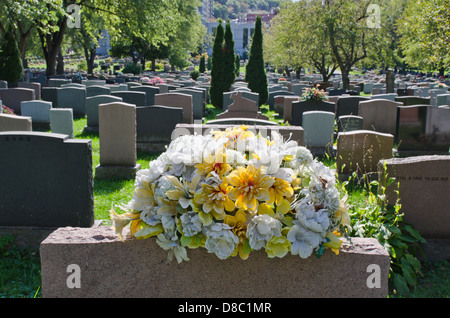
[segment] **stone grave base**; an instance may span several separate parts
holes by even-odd
[[[99,165],[96,167],[95,174],[95,178],[98,179],[105,179],[114,178],[127,179],[129,180],[135,178],[137,171],[141,169],[141,165],[139,164],[135,164],[137,165],[133,167],[129,166],[103,166]]]
[[[160,142],[144,143],[137,142],[136,145],[137,150],[143,152],[149,152],[153,153],[164,152],[168,149],[165,148],[168,147],[171,142],[172,141],[168,141],[166,142]]]
[[[121,298],[126,297],[153,298],[264,298],[334,297],[339,298],[355,297],[360,298],[386,298],[388,293],[389,255],[376,239],[368,238],[352,238],[351,243],[345,242],[338,256],[328,249],[320,259],[312,255],[308,260],[289,254],[282,258],[269,259],[264,250],[254,251],[246,261],[236,257],[221,261],[215,254],[209,254],[205,248],[187,249],[188,261],[178,264],[175,258],[171,261],[168,260],[168,251],[163,250],[153,238],[137,240],[124,233],[123,243],[111,227],[103,226],[95,229],[77,228],[60,228],[48,236],[42,243],[40,248],[42,279],[42,293],[44,298]]]
[[[14,245],[20,248],[29,248],[33,250],[39,250],[41,242],[45,240],[49,235],[58,228],[44,227],[35,227],[13,226],[0,226],[0,238],[5,235],[9,235],[14,237]],[[94,222],[93,229],[102,225],[102,221],[96,220]]]
[[[99,131],[99,127],[95,127],[85,126],[83,130],[84,133],[93,133],[91,132],[98,133]]]

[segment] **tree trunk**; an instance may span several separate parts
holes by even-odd
[[[67,17],[63,17],[58,23],[59,31],[47,34],[44,34],[42,31],[38,30],[44,55],[46,61],[47,67],[46,74],[48,78],[56,74],[56,65],[57,55],[60,49],[66,28]]]
[[[84,48],[85,59],[87,64],[87,73],[89,74],[93,74],[94,72],[94,65],[96,53],[96,47],[95,47],[91,49]]]
[[[57,62],[56,71],[57,75],[63,75],[64,73],[64,60],[63,55],[61,51],[61,47],[60,46],[57,57]]]
[[[344,90],[348,90],[350,89],[350,85],[349,72],[348,70],[341,70],[342,80],[343,84],[343,88]]]

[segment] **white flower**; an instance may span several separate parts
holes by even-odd
[[[328,213],[328,210],[322,209],[315,211],[315,207],[305,198],[296,204],[295,208],[296,214],[296,220],[293,221],[294,224],[289,231],[286,238],[292,243],[291,250],[292,255],[298,255],[302,258],[306,258],[310,256],[315,248],[317,248],[320,244],[326,240],[325,238],[329,228],[330,228],[331,224]]]
[[[166,163],[158,158],[157,160],[151,161],[149,165],[149,169],[146,169],[138,170],[136,174],[135,185],[135,187],[141,187],[145,183],[149,184],[151,183],[160,177],[165,171],[166,167]]]
[[[294,222],[295,223],[291,228],[288,233],[286,237],[291,243],[291,255],[298,255],[302,258],[306,258],[310,256],[315,248],[321,243],[321,235],[313,232]]]
[[[226,259],[231,256],[239,242],[239,238],[231,231],[231,227],[226,224],[222,223],[214,223],[208,227],[204,227],[204,233],[207,237],[205,244],[205,247],[209,253],[214,253],[221,259]]]
[[[161,221],[164,231],[164,233],[165,235],[173,240],[175,240],[179,237],[177,237],[176,229],[177,231],[175,220],[175,218],[171,216],[165,216],[165,215],[161,217]]]
[[[167,238],[166,238],[164,234],[159,234],[157,237],[156,241],[159,246],[165,250],[169,250],[169,256],[168,254],[169,261],[172,260],[173,256],[175,256],[177,260],[178,263],[180,263],[184,260],[185,261],[189,261],[189,258],[187,256],[187,252],[185,248],[180,245],[178,241],[174,241]]]
[[[255,250],[258,250],[265,247],[268,241],[273,237],[277,237],[281,236],[281,222],[275,219],[268,215],[257,215],[252,219],[248,225],[246,235],[249,240],[250,247]]]
[[[156,207],[152,207],[151,209],[145,210],[140,214],[140,218],[141,218],[143,222],[151,226],[156,226],[156,225],[161,223],[161,216],[157,214],[158,206],[154,206]]]
[[[202,224],[199,219],[198,214],[199,213],[193,212],[189,212],[191,213],[186,213],[181,215],[180,217],[182,229],[184,236],[189,237],[190,237],[194,236],[202,231]]]

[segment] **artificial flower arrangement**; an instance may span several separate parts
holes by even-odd
[[[151,79],[151,83],[154,85],[159,84],[165,84],[165,82],[162,78],[158,77],[155,77]]]
[[[0,106],[1,113],[0,111],[0,113],[12,115],[16,115],[15,114],[13,110],[9,108],[4,105],[2,106]]]
[[[244,125],[206,135],[185,135],[173,140],[164,153],[150,163],[149,168],[138,171],[135,182],[135,190],[132,200],[120,208],[126,212],[119,215],[112,208],[110,214],[113,226],[122,241],[123,228],[129,224],[131,235],[138,239],[155,237],[158,245],[169,252],[170,260],[174,255],[178,262],[188,261],[187,249],[204,248],[222,260],[239,255],[243,260],[247,259],[252,251],[264,249],[269,258],[283,257],[289,253],[305,259],[315,253],[319,258],[328,247],[338,254],[349,225],[348,208],[336,186],[334,172],[315,159],[307,148],[300,146],[295,141],[285,140],[277,132],[272,132],[271,138],[264,138],[260,134],[256,135]]]
[[[310,100],[322,101],[326,101],[328,100],[328,96],[326,94],[324,90],[320,90],[320,89],[314,87],[312,88],[306,88],[304,93],[302,95],[302,99],[303,101]]]

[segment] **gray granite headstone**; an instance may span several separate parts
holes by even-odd
[[[51,131],[54,133],[68,135],[70,139],[74,138],[73,115],[73,110],[70,108],[55,108],[50,110],[50,123]]]
[[[341,132],[352,131],[357,130],[361,130],[363,126],[363,118],[359,116],[349,115],[339,116],[337,123],[338,125],[338,131]]]
[[[122,98],[110,95],[97,95],[99,96],[94,96],[86,98],[86,104],[87,130],[98,131],[99,122],[98,105],[115,102],[121,102]]]
[[[306,147],[317,148],[330,148],[333,144],[335,115],[334,112],[316,111],[309,111],[303,113],[303,117],[302,126],[304,130],[304,144]]]
[[[94,222],[94,206],[92,168],[92,149],[90,140],[77,140],[69,139],[64,135],[34,132],[12,133],[0,133],[0,152],[4,162],[14,163],[17,169],[0,169],[0,226],[47,227],[91,227]]]
[[[45,124],[50,124],[50,111],[53,103],[39,100],[35,100],[33,101],[23,101],[21,104],[21,112],[22,116],[28,116],[32,118],[32,123]]]
[[[58,108],[69,108],[73,109],[73,117],[84,117],[86,113],[85,106],[86,108],[86,89],[84,88],[66,87],[62,87],[57,90],[57,104]]]
[[[178,108],[154,105],[149,107],[136,107],[136,113],[137,149],[150,152],[165,151],[165,146],[170,145],[172,133],[177,124],[183,123],[183,109]]]
[[[135,105],[137,107],[142,106],[146,106],[146,93],[141,91],[115,91],[117,92],[112,92],[111,95],[114,96],[122,98],[123,102],[129,104]],[[136,86],[139,87],[141,86]]]
[[[146,92],[146,106],[151,106],[155,104],[155,95],[160,93],[160,89],[158,87],[147,85],[143,85],[139,86],[134,86],[130,87],[130,91]]]
[[[5,106],[13,110],[15,114],[20,115],[21,113],[21,102],[26,101],[35,100],[35,90],[28,88],[10,88],[6,89],[0,89],[0,98]]]
[[[309,111],[318,111],[335,112],[335,103],[324,101],[309,100],[305,101],[292,102],[292,116],[291,125],[298,126],[302,126],[303,113]]]
[[[103,86],[94,85],[86,88],[87,96],[87,97],[91,97],[101,95],[109,95],[111,92],[110,88]]]

